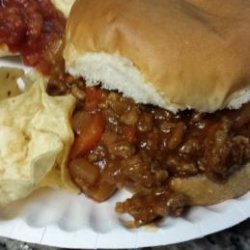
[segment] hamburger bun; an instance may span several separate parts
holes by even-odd
[[[129,1],[117,0],[107,0],[103,1],[95,0],[77,0],[68,21],[66,31],[66,45],[64,53],[67,71],[76,76],[82,75],[87,79],[88,83],[94,85],[101,82],[106,89],[116,89],[140,103],[151,103],[162,107],[173,112],[192,108],[202,112],[212,112],[226,107],[233,108],[239,108],[242,104],[250,100],[250,2],[245,0],[229,0],[222,3],[215,0],[208,1],[192,0],[185,1],[179,0],[133,0]]]
[[[206,205],[215,204],[230,199],[238,197],[246,193],[250,190],[250,163],[249,163],[233,174],[229,178],[226,183],[221,184],[214,182],[203,175],[193,177],[185,178],[173,178],[170,184],[171,189],[177,192],[186,194],[190,198],[191,204],[198,205]]]
[[[204,1],[196,0],[183,1],[179,0],[132,0],[128,1],[120,0],[77,0],[73,7],[67,23],[64,55],[67,71],[74,76],[84,76],[88,85],[97,85],[101,83],[104,88],[118,90],[126,96],[133,98],[136,102],[157,105],[173,112],[188,109],[194,109],[200,112],[212,112],[226,108],[238,109],[243,103],[247,103],[250,99],[250,2],[243,0],[229,0],[222,3],[215,0]],[[242,195],[250,190],[250,165],[249,163],[233,174],[225,183],[215,183],[203,175],[186,178],[173,178],[170,184],[171,190],[189,195],[192,204],[206,205],[216,203]]]

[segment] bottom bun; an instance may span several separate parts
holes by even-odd
[[[246,193],[250,190],[250,163],[249,163],[243,167],[238,171],[233,174],[225,183],[221,184],[214,182],[203,175],[193,177],[185,178],[175,178],[171,181],[170,185],[172,190],[178,192],[185,194],[190,197],[191,203],[193,205],[210,205],[222,202],[226,200],[238,197]]]

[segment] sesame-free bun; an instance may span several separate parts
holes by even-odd
[[[88,85],[102,84],[106,89],[115,89],[141,103],[153,103],[174,112],[191,108],[204,112],[212,112],[226,107],[237,108],[250,100],[250,0],[229,0],[225,1],[209,0],[104,0],[77,0],[73,7],[67,23],[64,55],[67,70],[73,75],[86,77]]]
[[[209,205],[218,203],[230,199],[238,197],[250,191],[250,163],[248,163],[239,170],[232,174],[225,183],[217,183],[209,179],[204,175],[198,175],[193,177],[183,178],[173,178],[170,184],[171,189],[174,191],[185,194],[189,197],[192,205]]]
[[[115,89],[141,103],[153,103],[174,112],[191,108],[204,112],[212,112],[226,107],[237,108],[250,100],[250,0],[228,0],[224,1],[210,0],[88,0],[77,0],[72,9],[67,24],[66,31],[64,55],[67,70],[74,76],[83,76],[89,85],[95,85],[99,84],[108,89]],[[173,178],[169,184],[173,191],[186,194],[193,205],[205,205],[217,203],[243,195],[250,190],[250,164],[247,164],[231,175],[225,183],[217,183],[209,179],[205,175],[183,178]]]

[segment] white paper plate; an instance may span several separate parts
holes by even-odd
[[[181,242],[201,237],[225,229],[243,221],[250,217],[250,192],[242,197],[213,206],[205,207],[195,207],[191,209],[185,217],[177,219],[173,218],[166,218],[156,227],[149,226],[138,229],[129,230],[124,227],[121,220],[114,211],[115,202],[124,200],[129,194],[124,191],[118,193],[107,202],[100,204],[95,203],[87,199],[82,195],[74,195],[60,191],[56,191],[48,189],[43,189],[35,192],[31,196],[24,200],[16,202],[0,212],[0,236],[6,237],[29,242],[67,248],[132,248],[165,245]],[[5,61],[1,59],[0,66],[7,65]],[[11,61],[8,66],[14,65]]]
[[[129,230],[124,227],[114,210],[115,202],[123,199],[129,194],[125,192],[121,192],[107,202],[101,204],[97,204],[87,199],[82,195],[75,195],[49,189],[37,190],[31,197],[23,201],[16,202],[0,213],[0,235],[11,238],[28,242],[36,243],[67,248],[133,248],[151,246],[156,246],[177,243],[201,237],[221,230],[232,226],[250,217],[250,192],[246,195],[238,199],[232,200],[213,206],[192,208],[184,218],[167,218],[157,227],[150,226],[138,229]]]

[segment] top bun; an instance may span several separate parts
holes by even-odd
[[[105,88],[118,90],[126,96],[134,98],[137,102],[155,104],[174,112],[186,109],[195,109],[202,112],[212,112],[226,107],[231,108],[238,108],[250,99],[250,0],[229,0],[225,1],[209,0],[118,0],[77,0],[73,7],[67,23],[64,55],[67,69],[72,75],[85,77],[90,85],[102,83]]]

